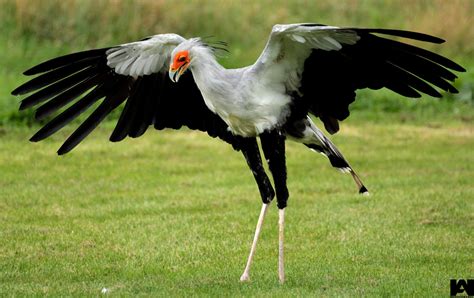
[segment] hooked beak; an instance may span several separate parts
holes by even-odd
[[[179,79],[181,75],[185,72],[188,67],[188,63],[185,63],[178,68],[176,69],[172,67],[170,67],[169,72],[169,77],[171,80],[172,81],[176,83]]]

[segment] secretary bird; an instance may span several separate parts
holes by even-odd
[[[35,66],[24,72],[26,76],[39,75],[15,89],[13,95],[31,94],[21,101],[21,110],[41,104],[36,110],[35,116],[38,121],[56,113],[30,140],[37,143],[55,133],[96,103],[100,102],[87,118],[67,139],[58,151],[59,155],[66,154],[79,144],[111,111],[124,104],[118,121],[110,137],[113,143],[128,137],[139,138],[152,124],[157,131],[167,128],[178,129],[183,126],[205,132],[212,137],[217,137],[232,145],[235,150],[242,152],[255,179],[263,202],[248,260],[240,281],[249,280],[249,271],[268,206],[276,194],[279,211],[279,259],[278,271],[280,283],[285,281],[283,258],[284,214],[289,195],[286,183],[285,139],[291,139],[327,156],[332,166],[352,175],[360,193],[368,193],[367,189],[342,154],[314,123],[310,115],[317,117],[331,135],[339,131],[339,122],[350,116],[348,107],[356,98],[356,90],[368,88],[377,90],[385,87],[405,97],[421,97],[420,92],[435,97],[442,96],[433,86],[451,93],[458,92],[452,84],[457,76],[450,71],[465,71],[460,65],[440,55],[421,48],[388,38],[395,37],[433,43],[444,43],[442,39],[422,33],[386,29],[344,28],[306,23],[304,24],[274,25],[264,50],[253,65],[236,69],[226,69],[217,62],[215,55],[217,51],[226,50],[224,42],[211,43],[199,38],[186,39],[176,34],[158,34],[139,41],[106,48],[83,51],[52,59]],[[256,137],[260,138],[262,149],[274,181],[274,189],[264,169]]]

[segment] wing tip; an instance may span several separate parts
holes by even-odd
[[[467,72],[467,69],[466,69],[460,65],[454,62],[457,66],[457,68],[453,70],[460,72]]]
[[[125,140],[126,135],[118,134],[117,134],[111,133],[113,134],[109,137],[109,141],[114,143],[122,141],[124,138]]]
[[[13,90],[12,92],[11,90],[11,95],[16,96],[23,95],[29,92],[23,88],[24,86],[24,84],[21,85]]]
[[[31,67],[33,68],[30,68],[24,71],[22,74],[26,76],[30,76],[39,73],[35,71],[35,67]]]
[[[44,127],[43,127],[32,136],[29,140],[31,142],[38,142],[43,140],[54,133],[56,131],[52,131],[52,132]]]
[[[19,110],[22,111],[30,107],[32,105],[27,104],[25,101],[21,101],[20,103]]]
[[[65,144],[67,143],[64,144],[58,149],[57,153],[59,156],[64,155],[71,151],[73,147],[72,148],[68,148],[70,147]]]
[[[32,136],[29,140],[29,141],[34,143],[38,142],[42,140],[43,139],[39,137],[37,132],[36,134]]]
[[[429,42],[435,43],[438,44],[442,44],[446,42],[446,40],[442,38],[426,34],[425,34],[428,38],[429,36],[431,40]]]

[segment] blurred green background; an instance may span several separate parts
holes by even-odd
[[[329,0],[307,1],[268,0],[254,1],[212,1],[118,0],[0,0],[0,43],[2,51],[0,62],[0,124],[31,123],[31,112],[17,113],[19,99],[9,95],[12,89],[26,79],[20,73],[32,65],[61,54],[96,47],[102,47],[137,40],[150,35],[168,32],[174,32],[187,37],[213,35],[216,39],[228,41],[231,53],[220,60],[226,67],[239,67],[253,63],[263,48],[272,25],[276,23],[313,22],[342,26],[398,28],[423,32],[444,38],[448,42],[441,45],[424,44],[423,46],[452,58],[469,70],[474,67],[474,31],[473,26],[474,0],[418,0],[414,1],[398,0],[357,0],[337,1]],[[363,119],[386,117],[386,113],[396,113],[403,118],[418,118],[423,115],[435,116],[442,112],[447,117],[472,118],[474,75],[468,72],[461,75],[456,84],[461,94],[454,96],[448,95],[442,100],[425,99],[421,105],[414,101],[404,100],[390,92],[367,96],[362,90],[359,102],[352,106],[352,110],[361,110]]]

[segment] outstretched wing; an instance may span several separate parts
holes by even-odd
[[[21,110],[39,105],[36,109],[35,117],[39,120],[51,115],[58,114],[43,126],[30,140],[35,142],[46,138],[59,130],[96,103],[100,102],[88,117],[69,137],[57,152],[64,155],[76,146],[113,110],[125,103],[119,119],[110,137],[110,141],[120,141],[127,136],[140,137],[151,124],[158,130],[169,128],[178,129],[184,125],[190,128],[207,132],[211,136],[220,138],[237,148],[237,139],[227,129],[227,125],[206,107],[201,94],[194,81],[191,73],[184,74],[178,83],[173,83],[167,78],[171,51],[185,39],[175,34],[161,34],[140,41],[109,48],[95,49],[71,54],[46,61],[24,72],[25,75],[39,75],[15,89],[11,94],[16,95],[30,94],[21,101]]]
[[[310,112],[322,120],[329,133],[336,133],[339,129],[338,121],[343,120],[349,116],[348,106],[356,99],[356,90],[365,88],[378,89],[385,87],[406,97],[421,97],[420,92],[436,97],[442,96],[433,86],[452,93],[458,93],[451,83],[458,77],[451,71],[466,71],[461,66],[442,56],[424,49],[398,41],[379,36],[392,36],[433,43],[444,43],[443,39],[420,33],[400,30],[376,29],[340,28],[315,24],[294,24],[290,25],[275,25],[264,50],[254,67],[263,74],[283,70],[285,74],[285,82],[288,92],[292,92],[299,102],[305,106],[306,112]]]

